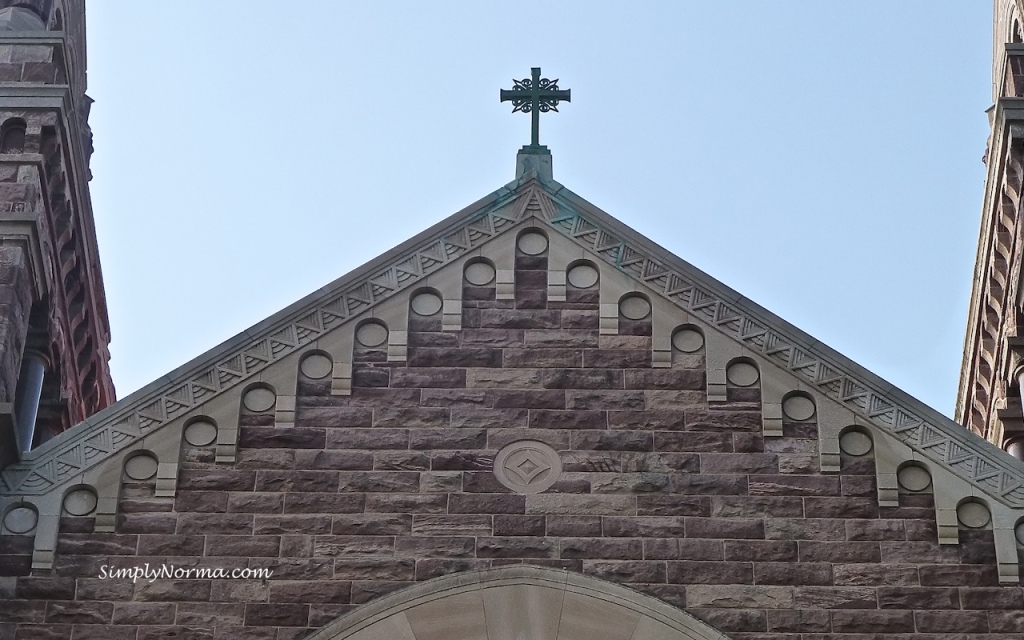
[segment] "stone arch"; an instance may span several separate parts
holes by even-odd
[[[519,638],[534,640],[727,640],[727,636],[683,611],[655,598],[603,580],[563,570],[528,566],[508,566],[482,571],[459,573],[433,579],[387,595],[340,617],[313,634],[307,640],[470,640],[515,640]]]

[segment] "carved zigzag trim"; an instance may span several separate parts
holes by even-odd
[[[250,342],[230,350],[210,364],[197,365],[182,383],[169,384],[123,406],[119,403],[68,432],[42,450],[38,459],[9,467],[0,474],[0,492],[28,495],[41,494],[65,482],[216,395],[234,386],[459,257],[475,249],[532,215],[547,222],[552,228],[642,282],[673,303],[773,361],[937,463],[948,468],[1011,507],[1024,507],[1024,472],[994,452],[984,451],[986,444],[951,421],[928,420],[851,373],[845,365],[790,336],[786,328],[762,318],[755,305],[737,304],[691,276],[694,269],[678,258],[663,259],[635,234],[620,234],[606,229],[598,216],[587,216],[559,194],[551,195],[532,181],[492,203],[489,209],[470,213],[465,221],[415,243],[416,248],[390,260],[366,277],[343,277],[331,286],[337,290],[275,320]]]
[[[417,244],[415,249],[393,259],[367,277],[346,285],[344,277],[335,282],[338,292],[321,297],[297,312],[293,312],[259,333],[256,339],[221,356],[211,365],[200,366],[182,382],[165,386],[129,404],[118,403],[62,435],[42,450],[38,459],[9,466],[0,475],[0,493],[38,495],[68,481],[108,457],[134,444],[153,431],[186,414],[214,396],[240,383],[330,331],[492,239],[525,218],[554,210],[547,194],[534,183],[516,192],[508,193],[485,211],[473,213],[454,230],[450,228]]]

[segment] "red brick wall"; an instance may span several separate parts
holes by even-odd
[[[991,531],[960,531],[960,546],[938,546],[931,495],[903,495],[899,508],[878,508],[872,457],[844,458],[840,475],[819,475],[815,424],[785,424],[783,438],[762,439],[758,390],[732,389],[728,403],[707,406],[703,357],[680,357],[671,369],[650,369],[650,323],[622,321],[619,336],[599,336],[597,291],[569,291],[567,303],[547,303],[545,258],[518,258],[516,301],[495,301],[493,288],[465,288],[463,330],[441,333],[441,317],[410,319],[408,362],[388,363],[384,350],[356,350],[352,396],[330,396],[330,382],[300,380],[295,428],[276,428],[271,414],[243,414],[237,463],[215,464],[211,448],[184,447],[176,498],[154,498],[151,482],[124,485],[117,533],[92,534],[90,518],[63,519],[54,574],[0,578],[0,638],[297,638],[383,593],[451,572],[522,563],[561,567],[631,586],[679,606],[738,640],[1019,639],[1024,633],[1024,592],[1017,586],[998,586]],[[509,492],[491,473],[492,458],[503,445],[521,438],[543,440],[560,452],[564,476],[546,493],[527,496]],[[97,579],[103,565],[131,566],[146,562],[274,569],[272,580],[159,580],[152,583]],[[31,542],[16,536],[0,536],[0,570],[10,574],[27,573]]]

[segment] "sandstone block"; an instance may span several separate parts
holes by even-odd
[[[404,514],[345,514],[333,516],[332,534],[339,535],[407,535],[411,533],[412,515]]]
[[[792,561],[776,562],[759,562],[754,562],[754,569],[755,583],[760,584],[785,585],[831,585],[833,581],[832,566],[828,563],[790,562]]]
[[[286,429],[271,427],[241,427],[239,435],[239,447],[253,449],[269,448],[324,449],[326,441],[326,430],[322,428],[296,427]]]
[[[555,538],[520,536],[514,537],[482,537],[476,539],[476,553],[479,558],[558,558],[558,542]]]
[[[864,563],[881,562],[881,555],[878,542],[836,542],[798,541],[800,562]]]
[[[740,541],[725,541],[725,556],[727,560],[773,562],[797,562],[797,545],[795,541],[775,540],[742,540]]]
[[[373,428],[371,429],[332,429],[327,432],[326,441],[326,449],[408,449],[408,431],[404,429],[391,429]]]
[[[667,566],[667,580],[672,583],[689,584],[753,584],[753,569],[751,563],[741,562],[701,561],[668,561]]]
[[[656,561],[606,561],[584,560],[582,573],[618,583],[666,583],[666,567],[664,562]]]
[[[608,429],[607,412],[601,411],[580,411],[558,410],[539,409],[530,411],[529,427],[533,428],[552,429]]]
[[[759,519],[739,518],[709,518],[687,517],[685,522],[686,530],[686,536],[690,538],[755,539],[764,539],[764,521]]]
[[[414,518],[412,529],[413,535],[442,536],[492,536],[492,516],[488,515],[422,515],[416,514]]]
[[[522,514],[526,513],[527,497],[522,495],[502,494],[452,494],[449,498],[449,514]],[[533,498],[537,496],[529,496]]]
[[[563,538],[558,541],[559,551],[558,558],[569,559],[581,558],[592,559],[638,560],[643,558],[643,545],[640,539],[612,538]]]
[[[794,605],[794,598],[793,589],[788,587],[735,585],[693,585],[687,587],[687,607],[738,608],[761,609],[791,609]]]
[[[629,495],[592,495],[552,494],[535,494],[526,497],[526,514],[563,515],[575,514],[591,516],[596,515],[636,515],[636,497]]]
[[[248,603],[245,607],[245,627],[301,627],[306,625],[308,620],[309,604],[290,604],[278,603],[268,604]]]
[[[310,535],[327,534],[331,533],[332,521],[331,515],[309,514],[310,515],[256,516],[254,526],[254,533],[258,536],[267,536],[294,533],[298,533]],[[256,553],[254,555],[266,555]]]
[[[437,557],[462,558],[470,558],[475,556],[475,538],[469,537],[459,537],[441,536],[435,537],[419,536],[396,538],[395,554],[412,558]]]
[[[284,513],[288,514],[301,513],[354,513],[363,511],[365,496],[357,494],[305,493],[287,493],[285,497]]]
[[[987,612],[979,611],[916,611],[914,615],[918,633],[941,633],[945,634],[958,633],[985,633],[989,632],[988,616]]]

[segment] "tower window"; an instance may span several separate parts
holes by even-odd
[[[26,126],[25,121],[18,118],[12,118],[5,122],[0,129],[0,153],[6,154],[19,153],[23,152],[25,144]]]

